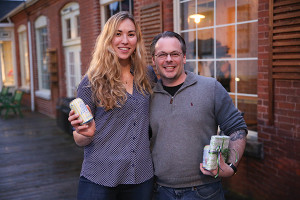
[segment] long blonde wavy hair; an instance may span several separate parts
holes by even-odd
[[[107,110],[117,107],[121,107],[125,102],[127,98],[126,95],[126,90],[121,80],[121,66],[117,55],[112,46],[112,41],[119,25],[124,19],[130,19],[134,24],[136,29],[137,43],[135,51],[131,56],[131,62],[133,69],[134,83],[138,90],[140,92],[144,95],[147,93],[151,93],[151,87],[149,79],[148,81],[146,62],[146,52],[139,25],[137,24],[132,15],[127,12],[120,12],[109,18],[97,39],[92,58],[87,74],[92,91],[92,97],[97,106],[103,107]]]

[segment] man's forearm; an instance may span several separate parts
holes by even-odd
[[[244,152],[244,151],[246,144],[246,135],[247,135],[246,131],[242,129],[234,132],[230,135],[229,148],[230,152],[228,160],[228,163],[232,163],[236,166],[237,166]]]

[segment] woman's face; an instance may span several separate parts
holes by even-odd
[[[125,65],[129,63],[130,61],[130,57],[135,50],[136,49],[137,41],[136,31],[134,23],[129,19],[124,19],[119,25],[116,31],[112,41],[112,46],[116,53],[119,58],[120,63]]]

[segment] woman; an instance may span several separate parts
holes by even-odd
[[[132,16],[126,12],[121,12],[112,16],[107,22],[97,40],[91,63],[86,75],[81,82],[78,88],[78,97],[82,98],[85,103],[94,116],[94,120],[88,124],[80,125],[82,121],[78,120],[78,116],[72,110],[69,115],[69,120],[75,130],[73,133],[74,139],[77,145],[84,146],[84,156],[78,190],[78,199],[94,200],[98,199],[113,200],[119,199],[134,200],[150,200],[152,195],[153,179],[153,167],[150,153],[149,142],[149,104],[151,88],[145,61],[145,48],[141,36],[141,32],[139,27]],[[156,78],[152,69],[151,73]]]

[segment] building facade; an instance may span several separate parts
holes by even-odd
[[[247,151],[240,164],[238,174],[222,181],[227,190],[249,199],[293,199],[300,194],[298,190],[300,186],[300,157],[297,153],[299,149],[300,137],[300,28],[299,0],[134,0],[118,1],[114,0],[29,0],[6,15],[2,20],[1,31],[11,33],[5,38],[1,37],[1,72],[2,84],[15,86],[25,92],[23,104],[49,116],[56,117],[58,100],[62,98],[72,98],[76,96],[76,87],[88,68],[95,41],[107,19],[119,10],[126,10],[134,14],[142,29],[144,41],[148,51],[148,64],[152,65],[149,50],[150,42],[155,35],[163,31],[169,30],[177,32],[185,38],[187,45],[187,62],[185,69],[201,75],[217,78],[228,92],[237,108],[243,113],[249,129],[249,141],[247,145]]]

